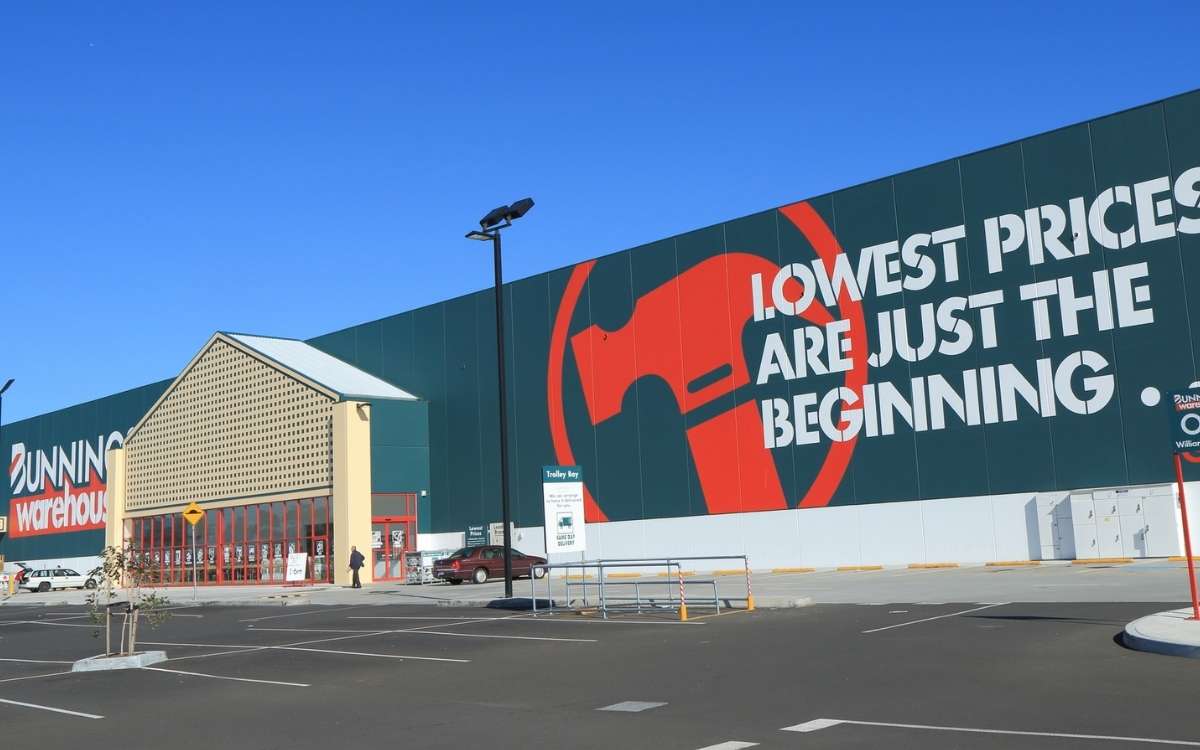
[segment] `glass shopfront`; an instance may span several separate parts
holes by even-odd
[[[332,582],[333,538],[330,501],[326,496],[207,510],[204,517],[195,527],[195,561],[193,557],[192,529],[179,513],[128,519],[126,532],[133,551],[152,572],[152,578],[163,584],[192,584],[194,569],[197,582],[203,584],[284,583],[288,554],[307,552],[306,582]]]

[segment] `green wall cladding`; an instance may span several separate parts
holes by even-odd
[[[1200,166],[1200,93],[1192,93],[702,229],[505,285],[512,508],[517,524],[541,524],[540,466],[568,462],[552,435],[552,409],[560,412],[571,460],[583,466],[594,519],[628,520],[783,507],[813,507],[1171,481],[1164,405],[1143,394],[1148,387],[1163,395],[1194,380],[1198,331],[1189,323],[1200,300],[1190,282],[1200,277],[1200,234],[1186,221],[1200,219],[1186,180],[1180,193],[1174,183],[1188,170]],[[945,426],[914,428],[898,416],[893,435],[860,436],[839,454],[825,434],[815,443],[764,448],[763,401],[822,396],[849,381],[845,373],[757,379],[766,339],[774,331],[790,344],[797,329],[817,325],[817,314],[745,321],[747,255],[771,269],[818,259],[818,234],[790,219],[802,204],[835,238],[855,269],[867,248],[957,227],[957,279],[947,279],[942,246],[933,243],[919,251],[934,261],[935,282],[879,296],[870,281],[860,303],[869,352],[880,346],[879,314],[903,309],[910,342],[922,341],[922,305],[1001,290],[1005,301],[990,307],[998,340],[986,347],[977,310],[959,311],[974,340],[964,351],[907,361],[896,355],[883,366],[867,368],[866,381],[879,388],[888,382],[911,400],[913,379],[943,378],[966,401],[968,377],[982,394],[1006,367],[1038,387],[1038,360],[1046,360],[1068,397],[1092,398],[1097,377],[1112,387],[1111,397],[1087,401],[1076,414],[1057,397],[1052,376],[1034,409],[1018,394],[1009,415],[996,395],[997,418],[962,418],[943,407]],[[428,399],[430,530],[450,531],[499,518],[494,302],[490,289],[312,339],[310,343]],[[1109,188],[1134,185],[1165,177],[1172,188],[1151,196],[1155,223],[1174,225],[1170,235],[1105,250],[1092,229],[1070,223],[1071,198],[1083,198],[1085,211]],[[1111,305],[1120,306],[1115,276],[1145,261],[1149,274],[1125,286],[1133,311],[1153,309],[1153,323],[1106,326],[1085,298],[1075,333],[1062,328],[1057,294],[1049,299],[1050,336],[1035,336],[1034,301],[1021,299],[1022,286],[1068,278],[1076,296],[1092,295],[1096,273],[1106,273]],[[986,220],[1047,205],[1060,207],[1069,224],[1058,236],[1071,255],[1031,264],[1027,242],[989,268]],[[1114,236],[1140,225],[1136,207],[1119,201],[1102,216]],[[584,276],[560,349],[551,344],[564,293]],[[556,356],[562,366],[558,406],[548,404],[547,383]],[[716,369],[704,374],[695,369],[721,360],[737,371],[739,358],[747,377]],[[852,306],[836,299],[825,320],[847,317]],[[608,406],[594,419],[586,390]],[[1102,367],[1081,366],[1083,351],[1098,354]],[[1076,255],[1075,231],[1088,238],[1088,253]],[[901,275],[919,276],[919,262],[901,265]],[[1038,238],[1055,226],[1043,217]],[[830,411],[834,423],[849,405]],[[508,252],[521,252],[514,234]],[[961,325],[952,320],[943,341]],[[974,399],[984,413],[986,395]],[[1038,413],[1052,403],[1054,416]]]

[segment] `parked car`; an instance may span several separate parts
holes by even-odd
[[[95,578],[86,575],[82,575],[71,569],[59,568],[28,571],[23,581],[19,584],[21,588],[27,589],[32,592],[46,592],[53,589],[80,588],[95,589],[97,584]]]
[[[497,545],[461,548],[446,558],[434,561],[433,573],[434,577],[456,585],[468,579],[481,584],[492,578],[504,578],[504,547]],[[524,554],[513,548],[512,553],[512,571],[514,577],[530,576],[533,565],[545,565],[547,561],[542,557]],[[540,579],[546,574],[544,569],[533,570],[533,576]]]

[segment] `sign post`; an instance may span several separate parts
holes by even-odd
[[[1169,401],[1174,460],[1189,582],[1193,613],[1192,620],[1200,621],[1200,599],[1198,599],[1194,562],[1192,551],[1182,466],[1181,454],[1200,449],[1200,389],[1190,389],[1186,391],[1172,393]]]
[[[200,520],[204,518],[204,510],[193,500],[182,513],[184,520],[191,526],[191,554],[193,585],[193,601],[197,601],[197,568],[196,545],[196,526]]]
[[[551,553],[566,552],[586,552],[586,538],[582,469],[578,466],[543,466],[544,528],[547,558]]]

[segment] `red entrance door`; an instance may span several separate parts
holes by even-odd
[[[396,515],[374,516],[372,520],[372,547],[373,577],[374,581],[400,581],[405,579],[405,552],[416,550],[416,507],[417,497],[415,493],[399,493],[388,498],[400,501],[398,509],[403,510],[403,514]]]

